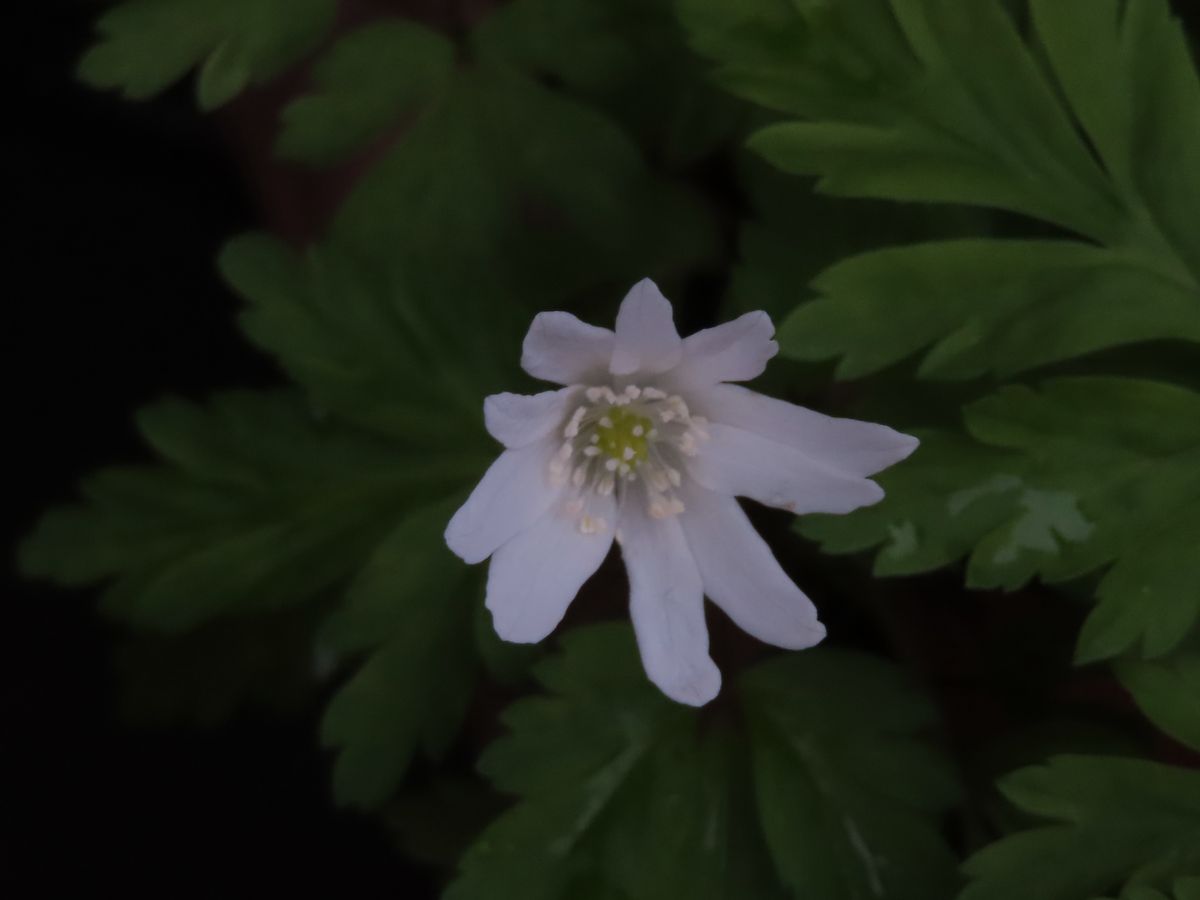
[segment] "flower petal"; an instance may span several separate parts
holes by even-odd
[[[561,490],[550,485],[548,475],[549,462],[558,445],[554,440],[545,440],[524,448],[504,451],[489,468],[470,496],[454,515],[447,526],[444,537],[449,548],[467,563],[481,562],[517,534],[529,527],[544,514]]]
[[[779,507],[798,514],[818,512],[843,514],[881,500],[885,494],[877,484],[863,477],[828,467],[796,449],[742,429],[714,422],[708,424],[709,439],[700,445],[700,453],[688,461],[688,471],[701,485],[719,493],[748,497],[766,505]]]
[[[484,402],[485,427],[493,437],[510,449],[526,446],[549,436],[566,418],[575,391],[572,387],[530,395],[504,393],[488,396]]]
[[[630,610],[639,648],[648,677],[672,700],[694,706],[704,705],[720,691],[721,674],[708,654],[708,636],[704,613],[701,579],[677,518],[651,519],[637,503],[626,503],[622,509],[620,543],[631,587]]]
[[[646,278],[634,285],[622,302],[616,321],[616,338],[608,370],[615,375],[630,375],[636,372],[647,373],[660,373],[675,367],[682,358],[682,341],[674,327],[672,306],[652,280]]]
[[[548,511],[531,527],[517,535],[495,552],[489,566],[485,606],[492,612],[495,631],[505,641],[534,644],[553,632],[583,584],[602,563],[612,543],[616,515],[613,498],[598,498],[589,514],[605,517],[610,524],[602,533],[581,534],[574,518],[555,507]],[[606,509],[598,509],[599,501],[604,501]]]
[[[758,311],[747,313],[732,321],[692,334],[683,340],[683,360],[669,377],[683,389],[710,386],[719,382],[752,380],[762,374],[769,360],[778,353],[778,345],[773,339],[775,329],[767,313]]]
[[[819,623],[815,607],[783,571],[765,542],[755,530],[735,499],[692,485],[687,495],[687,507],[680,520],[690,549],[699,569],[705,593],[744,631],[765,642],[789,649],[803,649],[819,643],[825,637],[825,627]]]
[[[614,336],[612,331],[587,324],[567,312],[552,311],[536,314],[523,343],[521,367],[534,378],[566,385],[584,383],[605,372],[613,352]]]
[[[884,425],[845,418],[832,417],[734,385],[721,384],[713,387],[693,401],[693,406],[713,421],[750,431],[776,442],[788,445],[816,462],[833,469],[858,476],[872,475],[909,456],[920,443],[917,439]]]

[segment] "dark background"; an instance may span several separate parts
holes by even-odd
[[[425,873],[408,870],[376,819],[335,810],[329,801],[329,761],[315,740],[320,698],[289,714],[250,709],[213,728],[131,726],[121,714],[114,651],[123,630],[95,613],[95,593],[22,583],[12,572],[12,547],[47,505],[72,500],[78,478],[101,464],[146,458],[130,417],[135,409],[169,392],[200,399],[214,389],[275,382],[273,367],[242,343],[234,329],[235,300],[217,279],[212,262],[222,241],[264,219],[233,160],[220,123],[197,113],[188,85],[146,105],[88,91],[73,81],[73,66],[88,43],[98,3],[34,1],[6,11],[5,83],[12,95],[3,155],[10,236],[6,243],[6,442],[8,449],[5,534],[7,594],[0,655],[0,893],[15,898],[56,896],[69,889],[113,888],[126,897],[259,897],[263,895],[428,896]]]

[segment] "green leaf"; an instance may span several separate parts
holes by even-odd
[[[1113,0],[1031,0],[1033,20],[1055,76],[1127,206],[1133,226],[1165,254],[1175,254],[1187,262],[1193,275],[1200,266],[1200,242],[1187,211],[1200,195],[1200,170],[1194,163],[1200,153],[1200,84],[1188,40],[1166,0],[1132,0],[1121,7]],[[1087,29],[1078,26],[1086,18]]]
[[[951,0],[855,0],[846,3],[796,5],[785,27],[795,35],[789,45],[768,35],[764,15],[756,43],[734,41],[709,45],[722,64],[718,76],[724,85],[750,100],[803,117],[805,121],[774,124],[753,137],[750,145],[785,170],[821,176],[821,189],[838,194],[997,206],[1045,219],[1090,236],[1119,217],[1117,201],[1107,191],[1103,175],[1007,15],[994,0],[964,6]],[[1039,190],[1052,183],[1054,192]]]
[[[709,83],[702,62],[687,48],[670,0],[521,0],[497,8],[472,32],[472,44],[481,58],[503,62],[539,76],[554,78],[575,95],[607,112],[672,165],[690,164],[710,153],[731,136],[743,115],[741,105]]]
[[[1001,790],[1018,808],[1051,822],[1001,839],[968,859],[964,869],[972,881],[959,900],[1003,900],[1084,900],[1127,884],[1155,884],[1195,872],[1200,864],[1200,773],[1141,760],[1101,757],[1059,756],[1044,765],[1021,770],[1000,782]]]
[[[1195,750],[1200,751],[1200,654],[1183,654],[1157,664],[1133,660],[1121,660],[1117,666],[1117,672],[1123,685],[1132,695],[1143,712],[1162,730]]]
[[[1089,618],[1079,641],[1078,660],[1090,661],[1137,649],[1146,657],[1162,656],[1178,646],[1200,617],[1200,515],[1200,394],[1169,384],[1121,378],[1064,378],[1046,382],[1039,391],[1015,386],[1002,389],[967,407],[965,421],[974,441],[932,432],[912,460],[879,476],[888,497],[879,505],[845,517],[812,516],[799,529],[832,552],[853,552],[884,544],[875,564],[880,574],[906,574],[942,567],[969,553],[968,582],[973,587],[1015,589],[1035,577],[1062,582],[1108,566],[1097,590],[1099,605]]]
[[[815,515],[802,518],[796,526],[804,536],[818,541],[828,553],[853,553],[879,547],[874,570],[880,576],[917,574],[947,566],[970,554],[979,542],[1016,514],[1021,479],[1016,475],[1023,463],[1019,455],[1004,452],[951,433],[916,430],[911,432],[922,441],[918,451],[906,462],[875,477],[887,494],[883,502],[846,516]]]
[[[315,403],[349,420],[411,446],[436,448],[440,466],[460,468],[463,480],[477,473],[493,446],[482,430],[481,397],[505,382],[514,368],[520,339],[514,334],[508,344],[496,340],[503,332],[478,333],[461,329],[462,308],[456,304],[435,305],[413,294],[398,274],[369,266],[332,247],[312,248],[302,257],[275,238],[251,234],[230,242],[220,256],[222,274],[250,304],[240,319],[244,331],[255,344],[278,359],[291,377],[306,388]]]
[[[906,686],[891,665],[853,653],[828,650],[784,656],[747,674],[742,686],[751,719],[756,790],[762,823],[778,874],[796,897],[857,898],[880,897],[920,900],[950,896],[956,884],[956,861],[940,834],[938,815],[957,800],[957,787],[947,763],[916,735],[937,722],[933,706]]]
[[[992,373],[1002,376],[1124,344],[1166,339],[1200,342],[1200,259],[1192,212],[1199,201],[1200,86],[1184,37],[1164,0],[1036,1],[1032,7],[1039,52],[1033,53],[997,0],[846,0],[838,3],[756,4],[753,11],[717,15],[712,0],[688,0],[679,7],[698,47],[718,62],[721,83],[748,99],[800,118],[770,125],[753,135],[749,145],[785,171],[818,177],[818,189],[844,196],[993,207],[1022,214],[1087,239],[1026,241],[978,239],[889,248],[844,260],[815,279],[819,298],[798,308],[780,333],[783,353],[805,361],[840,357],[839,377],[859,377],[923,351],[926,378],[970,378]]]
[[[335,0],[127,0],[103,15],[96,25],[101,39],[80,61],[79,76],[95,88],[119,89],[130,99],[146,99],[160,93],[199,65],[198,100],[202,109],[211,110],[223,105],[252,83],[260,83],[276,75],[316,47],[332,23],[336,5]]]
[[[785,355],[806,360],[840,358],[836,374],[844,379],[863,376],[924,351],[920,374],[926,378],[963,379],[994,373],[1001,377],[1118,345],[1164,339],[1200,341],[1200,294],[1191,286],[1155,271],[1135,255],[1066,240],[1040,241],[967,239],[894,247],[850,257],[825,270],[813,281],[820,298],[800,305],[781,327],[780,346]]]
[[[459,347],[460,359],[488,358],[500,350],[511,360],[516,346],[500,340],[525,328],[532,312],[589,296],[616,297],[634,281],[649,274],[664,278],[715,253],[716,235],[709,211],[689,189],[654,178],[630,140],[604,115],[543,88],[523,75],[497,65],[462,71],[446,92],[356,187],[337,216],[330,238],[340,250],[396,273],[442,327],[475,344]]]
[[[336,653],[372,652],[364,664],[331,701],[321,726],[324,744],[340,749],[334,774],[334,796],[340,804],[369,808],[379,805],[395,791],[417,750],[438,759],[458,732],[474,688],[476,663],[471,628],[476,593],[468,589],[469,573],[445,546],[442,534],[458,498],[452,503],[438,503],[413,511],[382,541],[349,588],[344,606],[329,620],[323,634],[325,648]]]
[[[511,733],[487,750],[479,766],[498,789],[521,798],[483,833],[461,862],[461,873],[446,895],[453,900],[575,897],[581,885],[628,900],[681,896],[702,898],[808,896],[793,860],[810,860],[814,882],[826,885],[828,898],[947,897],[955,882],[953,858],[936,834],[936,814],[955,801],[957,788],[943,761],[914,735],[932,723],[932,708],[901,683],[892,667],[859,655],[817,651],[767,664],[749,672],[738,695],[754,726],[747,732],[719,715],[703,721],[694,711],[670,703],[646,683],[628,627],[606,624],[573,632],[563,639],[563,652],[535,669],[549,695],[517,702],[503,716]],[[852,713],[865,708],[888,710],[878,719]]]
[[[312,79],[317,91],[290,103],[282,113],[284,127],[277,144],[277,151],[283,158],[324,165],[343,159],[418,114],[446,88],[453,74],[454,48],[448,39],[415,23],[397,20],[373,23],[343,37],[313,66]]]
[[[84,481],[84,503],[48,512],[19,550],[23,573],[71,586],[113,581],[105,596],[107,610],[134,623],[175,632],[219,615],[272,608],[318,596],[355,571],[406,503],[458,488],[463,476],[443,470],[437,461],[410,457],[363,435],[318,420],[295,395],[237,392],[218,396],[206,408],[173,399],[142,410],[137,423],[163,461],[160,465],[106,469]]]
[[[542,663],[535,674],[555,696],[519,701],[502,716],[512,734],[491,746],[479,766],[499,790],[520,795],[523,801],[488,827],[460,863],[461,873],[447,893],[447,899],[520,897],[532,900],[569,896],[568,887],[590,866],[596,864],[598,851],[579,846],[635,769],[652,750],[662,734],[689,731],[690,718],[645,683],[629,628],[613,625],[578,630],[562,638],[563,653]]]
[[[811,182],[783,174],[752,153],[740,152],[736,159],[738,180],[754,215],[740,227],[737,256],[730,289],[733,314],[763,309],[777,322],[783,323],[817,275],[841,258],[902,240],[944,238],[957,233],[970,233],[987,224],[987,214],[976,210],[947,207],[909,207],[882,201],[835,198],[813,192]],[[776,335],[786,349],[786,328]],[[829,378],[822,372],[822,384]]]

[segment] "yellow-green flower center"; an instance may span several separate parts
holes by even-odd
[[[647,436],[653,426],[651,420],[623,408],[614,407],[599,421],[596,433],[598,437],[597,447],[604,455],[634,468],[647,457],[649,449]]]

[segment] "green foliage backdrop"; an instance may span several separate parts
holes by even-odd
[[[103,15],[79,77],[139,101],[193,76],[200,109],[217,109],[296,66],[306,87],[279,115],[277,156],[317,168],[349,163],[362,171],[319,242],[299,249],[265,233],[232,237],[217,264],[245,305],[238,324],[291,386],[155,404],[137,417],[153,461],[101,470],[82,485],[79,504],[47,513],[20,548],[23,572],[67,586],[104,585],[103,609],[133,628],[169,633],[309,609],[307,641],[322,663],[307,677],[337,684],[319,735],[337,754],[330,785],[337,802],[407,816],[448,819],[447,846],[408,851],[447,866],[447,898],[781,898],[935,900],[1198,900],[1200,881],[1200,245],[1200,86],[1189,38],[1164,0],[514,0],[453,36],[404,17],[339,28],[336,0],[126,0]],[[849,638],[803,654],[750,653],[713,708],[697,712],[671,704],[645,682],[625,624],[574,626],[547,650],[501,645],[482,614],[480,571],[463,567],[442,544],[443,524],[494,454],[482,424],[482,396],[529,385],[516,367],[522,330],[535,312],[552,307],[604,319],[628,285],[648,273],[682,302],[687,320],[765,308],[783,324],[770,390],[840,414],[860,414],[921,435],[921,451],[881,477],[887,500],[846,517],[808,516],[772,540],[777,556],[826,571],[829,603],[853,609]],[[864,576],[872,551],[878,579],[947,570],[956,606],[984,603],[980,591],[1030,592],[1006,650],[1017,658],[1054,616],[1080,621],[1073,662],[1119,682],[1145,716],[1128,753],[1080,738],[1048,745],[1027,735],[995,785],[985,749],[948,736],[928,673],[893,629],[887,589]],[[477,747],[502,698],[513,698],[472,782],[443,760],[451,747]],[[446,776],[443,793],[418,798],[405,778],[416,757]],[[605,617],[622,617],[620,584],[608,592]],[[716,311],[701,285],[725,284]]]

